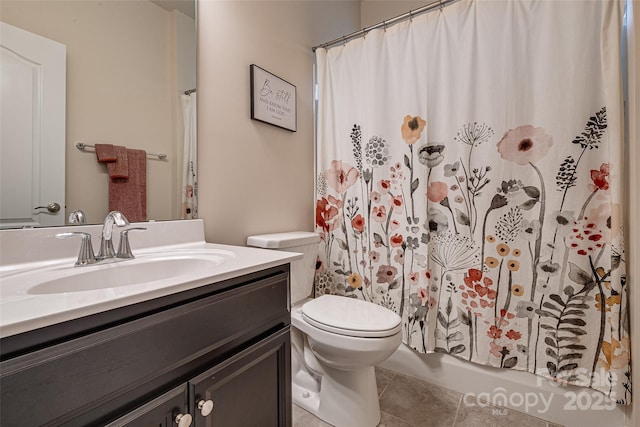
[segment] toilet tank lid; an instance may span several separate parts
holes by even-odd
[[[317,243],[320,241],[320,237],[317,233],[300,231],[288,232],[268,234],[249,236],[247,239],[247,245],[249,246],[272,249],[281,249],[304,245]]]

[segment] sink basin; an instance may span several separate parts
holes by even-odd
[[[80,269],[77,274],[46,281],[28,289],[27,293],[36,295],[41,294],[80,292],[92,290],[121,287],[162,280],[172,277],[181,276],[189,274],[200,277],[204,275],[214,267],[225,260],[219,256],[211,256],[206,258],[190,258],[186,257],[172,258],[160,258],[134,263],[128,263],[124,262],[109,264],[100,269]]]
[[[234,257],[233,252],[221,250],[176,250],[168,252],[158,252],[142,254],[135,259],[129,260],[111,260],[88,266],[76,267],[67,263],[4,275],[0,289],[0,297],[8,297],[22,295],[40,295],[77,293],[93,291],[104,291],[115,292],[116,289],[143,285],[147,287],[185,282],[211,276],[217,271],[217,266]]]

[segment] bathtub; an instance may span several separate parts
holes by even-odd
[[[477,397],[482,401],[489,401],[497,405],[528,413],[529,415],[568,427],[576,426],[583,427],[616,427],[625,425],[625,407],[613,403],[596,390],[573,386],[561,386],[545,378],[526,372],[498,369],[468,362],[447,354],[419,354],[402,344],[394,354],[379,366],[405,375],[412,376],[457,392],[463,393],[462,405],[474,405]]]

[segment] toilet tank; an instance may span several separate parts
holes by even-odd
[[[285,232],[281,233],[268,234],[249,236],[247,239],[247,245],[255,247],[301,253],[303,254],[303,258],[291,262],[290,302],[294,305],[302,300],[312,296],[315,269],[320,239],[318,234],[311,232]]]

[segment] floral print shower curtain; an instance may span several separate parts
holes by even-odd
[[[438,12],[425,14],[334,48],[317,50],[319,88],[316,223],[322,241],[315,282],[316,294],[330,293],[371,301],[397,312],[403,320],[403,342],[417,352],[443,352],[469,361],[495,367],[528,371],[560,382],[593,387],[620,404],[631,401],[629,329],[622,220],[622,148],[623,144],[619,45],[622,14],[620,2],[461,1]]]

